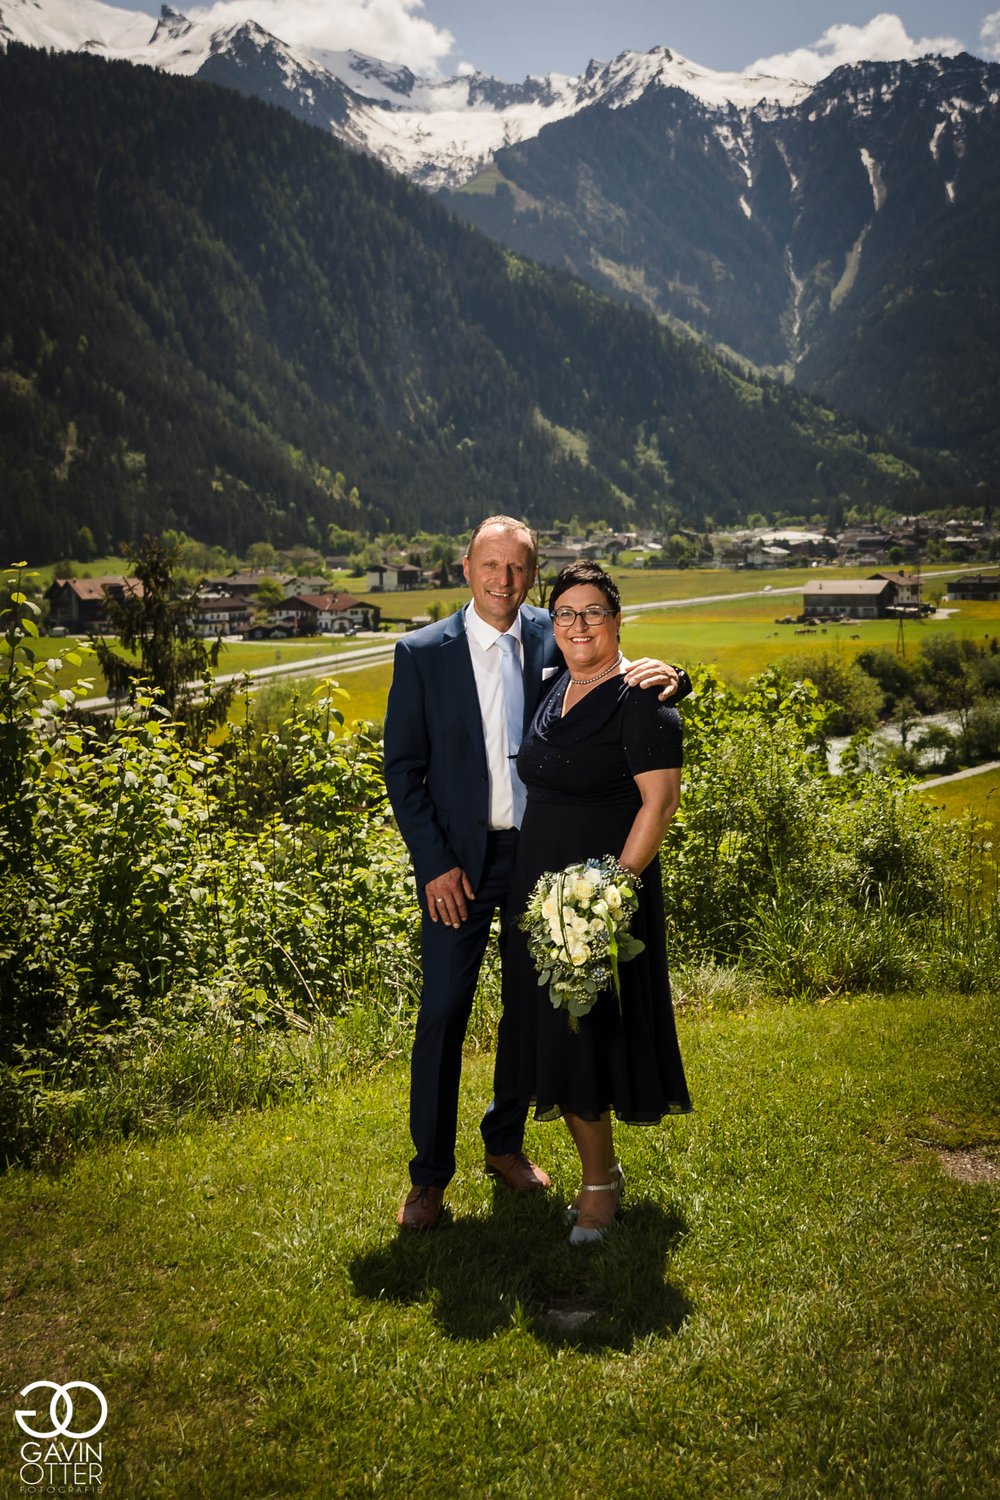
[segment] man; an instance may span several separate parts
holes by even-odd
[[[537,572],[534,539],[525,524],[506,516],[492,516],[474,530],[462,567],[473,598],[465,608],[402,639],[397,646],[385,722],[385,777],[392,808],[414,864],[421,911],[423,982],[411,1063],[410,1126],[416,1153],[410,1163],[411,1189],[396,1219],[407,1230],[433,1229],[439,1221],[445,1188],[454,1173],[459,1085],[464,1038],[494,912],[499,908],[503,924],[524,797],[513,759],[538,704],[543,680],[562,668],[547,612],[524,603]],[[481,1123],[487,1171],[516,1190],[530,1192],[548,1189],[551,1180],[522,1153],[526,1108],[515,1099],[493,1099]],[[626,676],[628,683],[664,687],[663,697],[690,691],[675,669],[645,660],[633,664]]]

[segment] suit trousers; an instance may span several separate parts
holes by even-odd
[[[421,933],[423,981],[411,1062],[410,1129],[416,1152],[409,1165],[413,1185],[446,1186],[454,1174],[459,1087],[464,1040],[494,913],[500,911],[502,945],[506,922],[506,898],[510,887],[517,842],[517,830],[490,832],[484,870],[466,921],[458,929],[431,920],[424,909]],[[521,1149],[528,1106],[512,1098],[493,1098],[480,1126],[486,1149],[494,1155]]]

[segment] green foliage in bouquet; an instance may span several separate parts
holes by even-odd
[[[621,867],[611,855],[571,865],[560,872],[545,872],[536,883],[519,924],[527,934],[529,950],[538,972],[538,984],[547,987],[553,1007],[566,1009],[572,1030],[578,1029],[578,1018],[590,1012],[602,992],[612,987],[620,998],[619,964],[642,952],[645,945],[628,930],[638,904],[636,892],[642,881]]]

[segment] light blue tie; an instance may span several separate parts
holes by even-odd
[[[508,762],[510,771],[513,805],[513,822],[515,827],[520,827],[523,817],[526,797],[525,788],[517,771],[515,758],[520,745],[524,713],[524,684],[517,640],[508,633],[499,635],[497,644],[501,652],[501,677],[506,717]]]

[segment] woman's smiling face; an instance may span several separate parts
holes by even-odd
[[[620,612],[612,611],[607,598],[595,584],[579,584],[560,594],[554,607],[555,611],[569,609],[576,612],[575,618],[568,626],[555,622],[556,642],[574,678],[596,675],[617,658]],[[598,621],[590,622],[582,618],[580,613],[589,607],[610,611]]]

